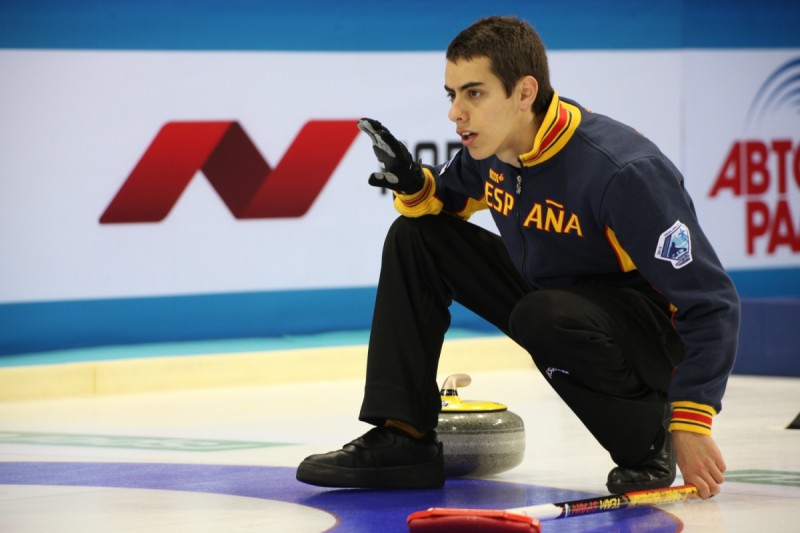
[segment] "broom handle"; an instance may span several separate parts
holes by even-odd
[[[623,494],[606,496],[556,503],[545,504],[507,509],[507,512],[527,515],[542,520],[558,519],[573,516],[592,514],[642,505],[656,505],[685,500],[698,494],[697,488],[691,484],[667,488],[629,492]]]

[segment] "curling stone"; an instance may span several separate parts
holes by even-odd
[[[437,433],[443,445],[446,476],[450,477],[491,475],[508,470],[520,464],[524,456],[525,444],[524,425],[521,417],[508,410],[506,405],[494,402],[462,400],[458,394],[458,387],[465,387],[471,383],[471,377],[465,374],[453,374],[446,379],[441,390],[442,409],[438,421]]]

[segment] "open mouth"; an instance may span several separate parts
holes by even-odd
[[[458,133],[461,138],[463,144],[466,144],[471,142],[477,135],[477,133],[470,131],[460,131]]]

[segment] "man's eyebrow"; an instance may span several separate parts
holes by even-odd
[[[464,84],[459,87],[459,91],[463,91],[466,90],[483,85],[484,82],[474,81],[472,82],[468,82]],[[444,87],[446,92],[451,93],[456,92],[446,85]]]

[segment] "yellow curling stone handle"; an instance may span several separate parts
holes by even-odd
[[[471,377],[466,374],[454,374],[449,376],[445,381],[440,392],[442,403],[442,412],[459,413],[481,412],[506,411],[508,406],[500,403],[488,401],[484,401],[462,400],[458,394],[458,387],[467,387],[471,382]]]

